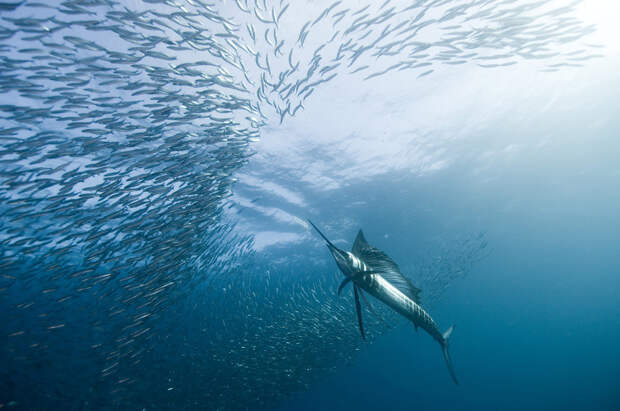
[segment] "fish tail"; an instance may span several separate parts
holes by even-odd
[[[456,384],[458,385],[458,381],[456,377],[450,356],[449,351],[449,340],[452,333],[454,329],[454,326],[450,326],[443,335],[443,339],[442,344],[443,354],[449,371],[451,376]]]

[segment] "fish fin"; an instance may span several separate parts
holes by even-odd
[[[418,325],[414,323],[415,331],[418,332]]]
[[[340,295],[342,290],[348,283],[357,278],[361,278],[367,275],[374,274],[380,274],[380,273],[368,271],[362,271],[350,276],[345,278],[341,283],[338,289],[338,295]]]
[[[365,335],[363,325],[362,316],[361,305],[359,299],[358,290],[357,286],[354,285],[354,293],[356,308],[357,315],[358,319],[358,323],[362,337],[365,341]]]
[[[452,325],[443,333],[443,337],[444,343],[448,343],[452,333],[454,329],[454,325]]]
[[[384,323],[390,330],[393,326],[381,317],[374,309],[370,302],[366,297],[362,290],[359,290],[359,293],[370,311],[371,311],[379,321],[383,323]]]
[[[369,266],[370,270],[378,273],[387,281],[397,288],[397,289],[420,305],[420,295],[421,290],[413,285],[410,280],[401,273],[398,265],[386,254],[380,250],[367,244],[360,229],[354,248],[356,255],[363,260],[365,264]]]
[[[341,283],[338,289],[338,296],[340,296],[342,290],[350,281],[351,283],[352,277],[346,277]]]
[[[453,380],[458,386],[458,381],[455,373],[449,353],[449,340],[452,333],[454,329],[454,326],[450,326],[443,334],[443,338],[442,347],[444,356],[448,369]]]
[[[360,252],[365,248],[370,246],[367,242],[361,229],[360,229],[357,235],[352,248],[352,253],[358,256],[360,255]]]

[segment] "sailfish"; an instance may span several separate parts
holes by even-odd
[[[423,329],[435,340],[440,344],[450,374],[454,382],[458,384],[449,353],[449,340],[455,326],[450,326],[443,334],[433,319],[420,305],[420,289],[414,286],[401,272],[397,264],[384,252],[368,244],[360,228],[350,253],[335,246],[310,220],[307,220],[325,241],[339,268],[345,276],[338,290],[338,295],[347,284],[352,283],[359,328],[363,339],[365,337],[360,300],[360,295],[365,299],[363,292],[370,294],[413,323],[417,332],[419,326]]]

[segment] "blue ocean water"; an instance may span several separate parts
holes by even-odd
[[[0,408],[34,410],[61,409],[166,409],[261,410],[352,409],[613,410],[620,409],[619,298],[620,120],[617,97],[620,86],[620,51],[612,1],[464,1],[306,2],[164,0],[35,2],[0,0],[0,365]],[[336,294],[343,277],[320,236],[306,222],[310,218],[335,245],[349,251],[360,228],[372,245],[386,252],[421,292],[421,303],[443,331],[455,324],[449,347],[460,385],[453,384],[436,341],[372,297],[362,301],[366,340],[359,333],[352,289]]]

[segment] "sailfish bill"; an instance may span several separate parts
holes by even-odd
[[[449,353],[449,342],[454,326],[450,327],[445,333],[441,333],[437,325],[430,315],[422,308],[419,296],[421,290],[413,285],[401,272],[397,264],[382,251],[368,244],[361,229],[359,231],[350,253],[336,247],[327,238],[309,219],[310,224],[325,241],[339,268],[345,276],[338,289],[338,295],[348,283],[352,283],[353,287],[356,311],[361,335],[365,339],[360,300],[360,293],[365,300],[364,291],[376,298],[413,323],[417,332],[418,327],[424,330],[441,345],[445,361],[453,381],[458,385],[458,382]],[[369,309],[375,313],[368,302]]]

